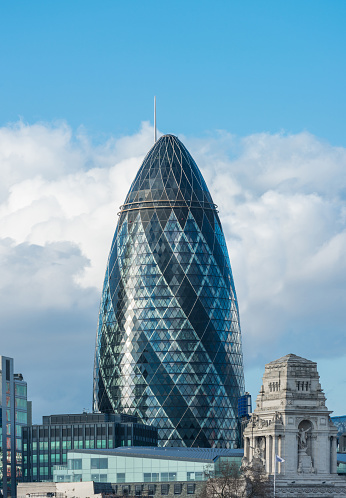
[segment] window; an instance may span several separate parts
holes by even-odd
[[[15,383],[15,395],[17,396],[21,396],[26,397],[27,395],[27,387],[28,386]]]
[[[27,423],[27,414],[26,412],[22,412],[16,411],[16,422],[18,422],[26,425]]]
[[[123,486],[122,489],[123,495],[128,495],[130,492],[130,486]]]
[[[70,459],[69,462],[69,466],[68,464],[69,469],[74,470],[81,470],[82,468],[82,461],[81,457],[80,459],[75,458],[77,459]]]
[[[169,491],[169,484],[162,484],[161,487],[161,495],[168,495]]]
[[[203,479],[203,472],[187,472],[187,480],[190,481],[202,481]]]
[[[124,483],[125,481],[125,473],[117,473],[117,483]]]
[[[155,493],[155,485],[151,484],[149,485],[148,486],[148,494],[149,496],[153,496]]]
[[[174,494],[181,494],[182,490],[182,484],[180,483],[176,483],[178,484],[174,484]]]
[[[142,494],[142,485],[135,485],[135,496],[141,496]]]
[[[91,458],[90,463],[90,468],[93,469],[108,469],[108,458]]]
[[[195,484],[187,484],[187,494],[194,494],[195,492]]]
[[[16,408],[23,409],[23,410],[27,410],[27,400],[22,398],[17,398],[16,396],[15,400],[15,404]]]
[[[159,473],[144,473],[143,476],[143,481],[146,482],[158,482],[159,480]]]
[[[166,482],[171,481],[175,481],[177,476],[178,475],[174,472],[162,472],[161,475],[161,481]]]

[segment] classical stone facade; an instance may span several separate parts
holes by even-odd
[[[276,475],[277,496],[320,496],[346,496],[346,480],[337,475],[337,458],[336,439],[337,429],[330,419],[330,412],[325,405],[326,399],[321,387],[316,363],[294,355],[290,354],[266,365],[261,389],[257,397],[255,410],[244,432],[244,464],[261,462],[269,475]],[[277,461],[276,455],[283,459],[283,464]]]

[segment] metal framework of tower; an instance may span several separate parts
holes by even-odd
[[[232,447],[238,443],[237,409],[238,398],[244,393],[243,363],[237,299],[227,248],[217,210],[197,165],[183,144],[174,135],[164,135],[156,142],[145,158],[122,206],[108,261],[101,300],[96,346],[94,374],[94,410],[104,412],[120,412],[137,415],[143,422],[158,426],[160,445],[165,446],[210,447]]]

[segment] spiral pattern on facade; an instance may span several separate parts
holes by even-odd
[[[123,205],[109,255],[101,301],[96,346],[94,374],[94,410],[104,412],[120,412],[137,415],[143,422],[158,426],[161,446],[210,447],[231,447],[238,443],[237,412],[237,401],[244,391],[244,378],[238,306],[228,253],[218,214],[202,175],[187,149],[175,136],[165,135],[158,140],[144,159]]]

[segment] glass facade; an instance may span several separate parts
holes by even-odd
[[[140,168],[123,205],[109,255],[100,308],[94,370],[94,411],[135,414],[145,422],[158,427],[160,444],[166,446],[209,447],[231,447],[240,442],[237,424],[237,400],[244,392],[243,364],[237,299],[226,245],[217,210],[197,165],[182,143],[171,134],[160,138],[149,152]]]
[[[248,393],[246,393],[238,399],[238,417],[241,419],[245,417],[245,418],[249,418],[252,411],[251,395]]]
[[[110,449],[123,446],[157,446],[157,429],[137,422],[137,417],[123,415],[93,414],[83,413],[79,414],[51,415],[43,417],[43,424],[24,428],[23,433],[24,481],[51,481],[53,477],[53,465],[66,465],[68,452],[72,450],[85,449]]]
[[[240,467],[243,454],[242,450],[211,450],[188,449],[183,453],[179,452],[179,448],[171,449],[165,452],[163,448],[143,448],[143,452],[137,448],[131,448],[99,452],[95,451],[69,451],[67,466],[54,466],[53,471],[53,481],[58,482],[69,482],[86,481],[105,482],[119,484],[139,483],[194,482],[206,480],[206,471],[218,474],[220,467],[224,462],[233,463]]]
[[[31,417],[30,409],[28,409],[27,394],[27,385],[21,374],[14,374],[14,363],[13,359],[4,356],[0,356],[0,489],[2,489],[5,497],[9,496],[16,497],[16,483],[21,481],[23,476],[22,463],[22,433],[23,427],[27,425],[28,421]]]

